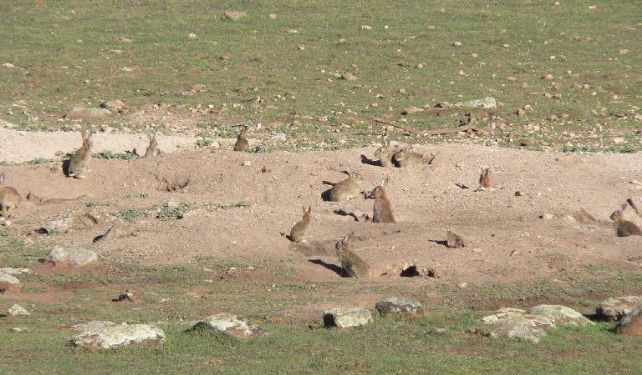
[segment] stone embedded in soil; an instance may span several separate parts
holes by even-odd
[[[373,321],[372,314],[370,310],[363,308],[335,308],[324,311],[323,316],[324,326],[329,327],[334,326],[340,328],[344,328],[355,327],[365,325]]]
[[[634,309],[638,305],[642,304],[642,296],[623,296],[625,297],[610,298],[601,302],[596,311],[597,314],[604,319],[609,320],[618,320]]]
[[[616,333],[623,335],[632,336],[642,336],[642,303],[634,309],[627,313],[620,321],[616,327]]]
[[[423,309],[422,305],[418,302],[413,300],[403,298],[391,297],[382,300],[376,303],[375,308],[382,316],[396,316],[409,315],[414,316],[423,314]]]
[[[129,325],[126,323],[117,324],[107,321],[94,321],[84,324],[77,325],[73,328],[81,332],[70,340],[74,345],[94,349],[111,349],[149,341],[158,342],[163,342],[165,338],[164,332],[160,329],[152,325],[140,324],[133,324]]]
[[[460,248],[465,247],[465,243],[464,238],[460,236],[454,233],[455,232],[448,231],[447,234],[446,246],[450,248]]]
[[[578,312],[570,308],[560,305],[540,305],[533,307],[529,310],[530,314],[540,315],[545,317],[557,325],[564,325],[579,326],[592,325],[594,323]]]
[[[191,330],[212,329],[229,335],[237,338],[248,339],[258,336],[264,335],[266,332],[259,327],[250,323],[247,321],[239,319],[236,315],[225,313],[221,313],[212,315],[197,323],[193,326]]]
[[[497,107],[497,103],[495,98],[491,97],[486,97],[484,98],[456,103],[455,106],[470,108],[486,108],[488,109]]]
[[[6,267],[2,267],[4,268],[0,268],[0,273],[4,273],[10,275],[15,276],[28,273],[31,273],[31,270],[27,268],[22,268]]]
[[[228,20],[233,21],[237,21],[246,16],[246,12],[240,11],[226,11],[225,10],[224,15]]]
[[[104,119],[111,116],[112,112],[105,108],[94,108],[78,107],[74,107],[68,112],[67,117],[72,119],[87,120],[97,120]]]
[[[67,248],[56,246],[51,251],[44,259],[47,262],[53,263],[55,265],[61,265],[84,266],[97,260],[97,254],[93,251],[82,248],[71,247]]]
[[[101,103],[101,107],[106,109],[113,113],[120,113],[124,111],[126,107],[125,103],[122,101],[117,99],[115,100],[111,100]]]
[[[13,316],[29,316],[30,314],[28,311],[21,306],[16,304],[15,304],[8,309],[8,315]]]
[[[524,310],[518,309],[512,309],[500,309],[495,314],[484,317],[480,320],[486,327],[490,336],[494,338],[501,337],[516,338],[529,341],[537,344],[542,338],[546,336],[544,329],[555,327],[554,323],[544,316],[537,315],[525,314]]]
[[[1,293],[8,290],[15,290],[20,289],[21,285],[20,281],[15,277],[9,274],[3,273],[0,272],[0,293]]]
[[[61,218],[50,221],[47,225],[41,228],[41,231],[48,234],[52,234],[56,232],[65,233],[72,228],[75,219],[73,215],[68,215]]]

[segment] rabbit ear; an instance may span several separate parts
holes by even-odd
[[[388,180],[388,177],[384,178],[386,179],[383,179],[380,185],[382,187],[383,187],[387,184]]]
[[[151,142],[153,139],[153,137],[151,133],[146,133],[146,135],[149,141]]]
[[[2,184],[4,182],[5,178],[5,174],[3,173],[1,174],[0,175],[0,184]]]
[[[307,213],[310,214],[311,212],[311,206],[309,206],[307,210]]]

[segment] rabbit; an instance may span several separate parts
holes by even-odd
[[[337,242],[335,246],[337,256],[341,267],[345,275],[351,277],[358,277],[367,276],[370,271],[369,265],[362,259],[352,251],[353,247],[349,240],[354,236],[354,231]]]
[[[149,140],[149,144],[144,155],[146,157],[153,157],[158,156],[162,153],[158,147],[158,142],[156,138],[156,133],[153,134],[147,134],[147,136]]]
[[[388,138],[388,134],[389,130],[388,127],[384,127],[382,134],[382,146],[375,150],[374,155],[375,158],[379,159],[380,166],[385,167],[390,167],[392,164],[392,159],[394,155],[399,149],[395,146],[391,146]]]
[[[302,219],[295,224],[291,229],[289,239],[293,242],[304,242],[306,241],[305,237],[311,221],[311,206],[307,209],[303,206],[303,214]]]
[[[71,159],[69,163],[68,172],[68,176],[80,179],[85,177],[84,173],[88,171],[88,164],[91,159],[92,155],[92,150],[93,144],[92,137],[93,133],[87,133],[81,130],[81,135],[83,140],[83,144],[76,152]]]
[[[344,172],[348,175],[348,178],[344,180],[334,184],[332,188],[329,192],[329,200],[335,202],[343,201],[348,200],[354,198],[360,194],[360,190],[358,184],[363,181],[361,175],[355,172],[351,172],[349,169]]]
[[[382,181],[381,185],[374,188],[367,197],[375,200],[373,212],[373,216],[372,221],[376,223],[397,223],[392,212],[391,205],[390,201],[385,192],[384,187],[387,183],[388,179],[387,178]]]
[[[392,160],[393,164],[397,167],[406,167],[419,166],[425,164],[423,163],[431,164],[435,157],[434,155],[426,156],[420,153],[413,151],[412,148],[404,148],[399,150],[393,155]]]
[[[11,223],[7,220],[11,218],[11,211],[19,206],[21,202],[22,198],[21,196],[15,188],[9,186],[0,187],[0,212],[5,220],[5,225],[9,225]],[[0,185],[2,185],[5,179],[5,175],[0,173]]]
[[[617,237],[626,237],[632,235],[642,236],[642,215],[632,198],[627,200],[619,209],[612,213],[610,217],[614,222]]]
[[[243,126],[237,138],[237,140],[234,146],[233,150],[236,151],[240,151],[244,152],[249,150],[250,146],[248,141],[246,137],[247,129],[248,131],[247,127]]]
[[[479,186],[478,191],[491,190],[492,190],[491,180],[491,176],[492,172],[490,167],[482,167],[482,171],[479,180]]]

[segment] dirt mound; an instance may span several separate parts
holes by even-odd
[[[77,245],[86,244],[113,225],[115,233],[95,246],[99,255],[108,259],[156,264],[197,262],[202,256],[280,260],[299,269],[307,280],[340,278],[332,251],[302,254],[283,236],[300,217],[301,205],[314,207],[309,240],[330,245],[348,232],[355,231],[354,251],[386,278],[398,278],[402,267],[432,268],[443,281],[488,282],[546,277],[559,278],[589,264],[607,264],[619,269],[634,269],[638,265],[627,260],[640,252],[642,237],[616,238],[608,216],[626,197],[636,194],[628,182],[632,179],[642,180],[642,154],[585,154],[559,158],[560,154],[490,148],[472,145],[442,145],[417,148],[422,152],[439,153],[433,165],[415,169],[384,168],[362,163],[361,154],[372,158],[373,148],[328,152],[288,153],[241,153],[223,150],[183,151],[154,158],[131,160],[93,160],[86,180],[64,178],[59,163],[4,167],[8,182],[26,196],[28,191],[42,198],[84,198],[70,201],[58,200],[38,204],[27,201],[17,212],[11,231],[30,236],[47,221],[69,213],[77,217],[94,216],[97,220],[82,220],[69,232],[57,234],[56,241]],[[344,203],[323,202],[321,195],[327,188],[323,181],[341,181],[346,166],[363,175],[362,191],[369,190],[389,176],[387,189],[398,224],[374,224],[336,213],[340,211],[371,213],[373,202],[360,197]],[[482,164],[494,167],[493,191],[474,192]],[[466,237],[466,247],[453,249],[443,246],[448,229]],[[585,208],[597,221],[578,221],[571,216]],[[18,139],[51,135],[29,133]]]

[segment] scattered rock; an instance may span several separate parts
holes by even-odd
[[[104,119],[111,116],[112,112],[105,108],[95,108],[77,107],[73,107],[70,112],[67,113],[67,117],[71,119],[86,120],[99,120]]]
[[[2,267],[4,268],[0,268],[0,273],[4,273],[10,275],[15,276],[28,273],[31,273],[31,270],[27,268],[20,268],[6,267]]]
[[[465,243],[464,238],[450,231],[448,231],[447,234],[446,246],[450,248],[460,248],[465,247]]]
[[[268,18],[272,20],[276,20],[277,18],[277,14],[271,13],[268,16]]]
[[[252,162],[248,160],[244,160],[246,161],[243,161],[241,165],[244,166],[251,166],[252,164]]]
[[[419,302],[407,299],[401,298],[393,297],[391,298],[387,298],[376,303],[375,308],[382,316],[396,316],[409,315],[414,316],[423,314],[423,307]]]
[[[515,196],[520,197],[524,196],[527,194],[524,192],[519,190],[515,192]]]
[[[11,63],[10,63],[6,62],[8,63],[3,63],[2,66],[9,69],[15,68],[15,65]]]
[[[94,321],[84,324],[77,325],[73,328],[81,332],[70,340],[74,345],[94,349],[109,349],[127,346],[133,344],[149,341],[158,341],[163,342],[165,338],[164,332],[155,326],[143,324],[135,324],[129,325],[126,323],[117,324],[107,321]]]
[[[237,338],[248,339],[265,334],[265,332],[260,328],[246,321],[241,320],[232,314],[224,313],[219,313],[208,317],[202,321],[197,323],[190,330],[213,329]]]
[[[200,93],[202,92],[206,92],[207,90],[207,89],[206,85],[196,83],[198,84],[194,84],[191,88],[192,91]]]
[[[39,229],[42,232],[48,234],[52,234],[56,232],[62,233],[66,233],[70,229],[71,229],[74,223],[74,219],[75,219],[73,215],[68,215],[61,218],[54,220],[50,222],[45,226]]]
[[[287,139],[287,135],[284,133],[276,133],[270,137],[270,141],[279,142],[285,142]]]
[[[15,304],[8,309],[8,315],[13,316],[29,316],[30,314],[28,311],[21,306],[16,304]]]
[[[10,329],[11,332],[20,333],[26,332],[29,331],[25,328],[19,327],[14,327]]]
[[[487,97],[479,99],[456,103],[455,106],[471,108],[486,108],[488,109],[497,107],[497,103],[495,98],[491,97]]]
[[[642,303],[625,315],[616,326],[616,331],[618,334],[630,336],[642,336]]]
[[[463,46],[463,43],[459,41],[455,41],[453,44],[453,46],[458,47]]]
[[[233,21],[237,21],[246,16],[246,12],[240,11],[226,11],[225,10],[224,15],[228,20]]]
[[[546,335],[543,329],[555,327],[554,323],[545,317],[537,315],[533,315],[525,314],[525,310],[508,308],[498,310],[495,314],[487,316],[481,319],[482,323],[488,327],[490,336],[494,338],[501,337],[517,338],[537,343]]]
[[[347,72],[343,74],[339,77],[343,80],[350,81],[358,80],[357,79],[357,77],[353,74],[349,72]]]
[[[64,248],[60,246],[55,246],[52,250],[44,259],[45,262],[50,262],[57,266],[60,265],[84,266],[97,260],[97,254],[90,250],[76,247]]]
[[[625,297],[610,298],[601,302],[601,303],[596,310],[597,315],[607,320],[618,320],[634,309],[638,305],[642,304],[642,296],[623,296]]]
[[[122,113],[125,109],[126,107],[124,102],[120,100],[116,99],[118,100],[112,100],[101,103],[101,107],[106,109],[113,113]]]
[[[403,115],[407,115],[411,114],[424,112],[424,110],[423,108],[412,106],[414,107],[409,107],[402,110],[401,113]]]
[[[188,36],[188,38],[193,40],[196,39],[197,39],[197,35],[194,33],[189,33]]]
[[[523,139],[521,140],[520,141],[520,146],[525,147],[530,147],[534,146],[534,142],[532,140],[528,139]]]
[[[370,310],[362,308],[336,308],[324,311],[323,316],[324,325],[327,327],[335,326],[339,328],[346,328],[360,326],[367,324],[373,321]]]
[[[5,291],[12,290],[17,290],[21,288],[21,284],[19,280],[15,277],[11,275],[4,273],[0,272],[0,293],[4,293]]]
[[[540,218],[544,220],[550,220],[554,219],[555,216],[553,214],[547,213],[543,213],[545,214],[540,215]]]
[[[544,305],[546,304],[533,307],[529,310],[530,314],[537,314],[545,317],[555,324],[558,325],[585,326],[594,323],[578,312],[570,308],[560,305]]]

